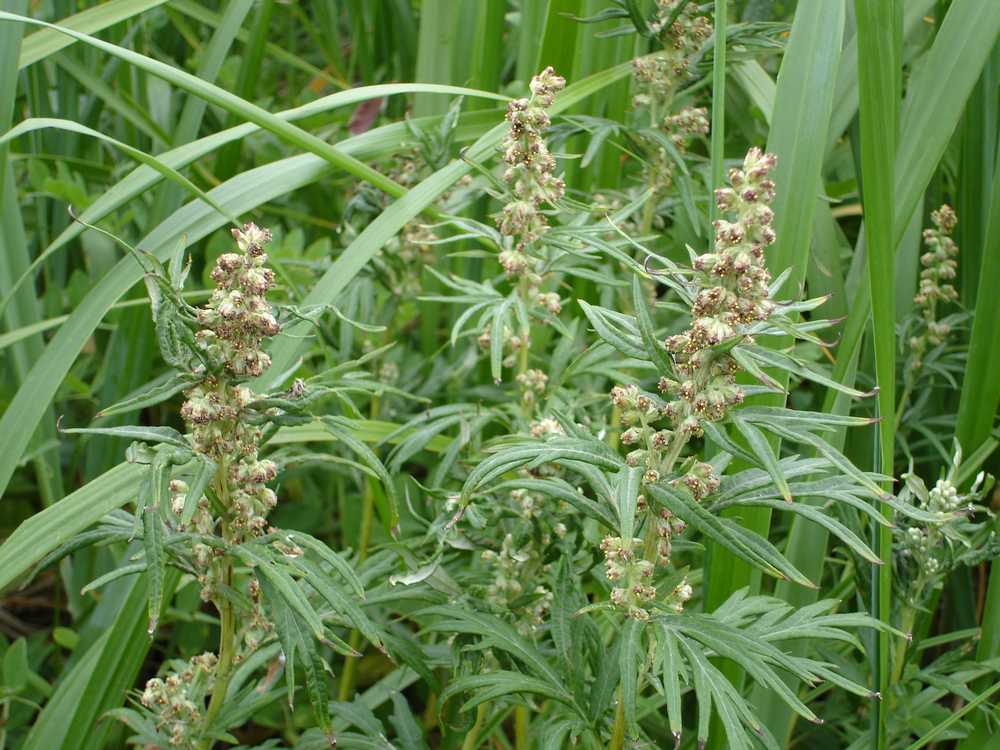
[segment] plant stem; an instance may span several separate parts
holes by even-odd
[[[216,670],[215,683],[210,703],[205,716],[204,726],[206,730],[218,714],[224,704],[232,674],[234,661],[235,639],[235,621],[232,604],[228,598],[224,598],[221,603],[220,618],[220,637],[219,658]],[[226,561],[223,573],[223,583],[228,587],[232,587],[232,565]],[[210,748],[213,743],[209,738],[205,747]]]
[[[212,695],[203,721],[203,733],[207,731],[224,705],[234,665],[236,620],[234,616],[232,603],[227,595],[220,595],[215,603],[220,615],[220,629],[218,658]],[[221,460],[215,478],[216,490],[226,514],[231,506],[228,475],[228,461]],[[224,587],[231,590],[233,583],[233,565],[227,556],[222,559],[223,566],[221,580]],[[221,530],[222,538],[229,541],[228,526],[225,514],[223,516]],[[202,741],[202,749],[209,750],[214,744],[214,740],[207,738]]]
[[[906,606],[903,611],[901,621],[901,630],[909,637],[900,639],[896,649],[895,660],[893,668],[892,684],[897,684],[900,680],[907,649],[909,645],[916,619],[917,612],[917,608],[913,606]],[[883,696],[883,700],[887,700],[887,696]],[[917,592],[921,589],[916,588]]]
[[[897,432],[900,426],[905,407],[913,391],[914,381],[912,380],[906,384],[900,398],[895,415],[895,429]]]
[[[620,750],[624,747],[625,731],[625,722],[624,703],[621,686],[618,689],[618,698],[611,740],[608,746],[609,750]]]
[[[530,323],[523,327],[522,332],[522,344],[519,352],[518,367],[518,375],[524,374],[528,370],[529,360]],[[527,276],[522,276],[518,285],[518,293],[526,309],[530,305],[528,280]]]
[[[516,750],[528,750],[530,742],[529,737],[529,718],[528,709],[524,706],[517,706],[515,709],[515,746]]]
[[[727,0],[715,0],[714,32],[715,38],[713,69],[711,140],[711,191],[709,197],[709,236],[712,236],[712,224],[717,217],[717,208],[714,197],[715,190],[723,186],[724,170],[725,110],[727,21]]]
[[[478,736],[482,726],[485,723],[487,710],[487,703],[481,703],[477,710],[476,720],[466,737],[461,747],[461,750],[475,750],[480,744]]]
[[[374,479],[368,478],[365,484],[358,547],[358,565],[362,564],[367,558],[374,516]],[[344,668],[338,690],[338,701],[348,701],[354,689],[357,657],[346,655],[344,663]],[[361,644],[361,633],[355,629],[351,631],[349,638],[349,644],[356,652]],[[380,397],[376,395],[371,399],[370,414],[372,419],[377,418],[380,408]]]

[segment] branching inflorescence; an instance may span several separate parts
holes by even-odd
[[[551,315],[558,315],[562,309],[558,292],[543,292],[545,260],[536,244],[549,227],[544,206],[554,207],[562,198],[565,190],[563,179],[555,175],[556,161],[543,136],[551,121],[547,109],[553,103],[555,96],[565,85],[565,79],[548,66],[530,81],[531,97],[513,100],[505,113],[510,129],[502,142],[502,159],[506,165],[503,174],[509,197],[496,221],[505,242],[498,259],[508,278],[517,281],[517,294],[526,310],[534,306]],[[544,372],[528,369],[528,353],[531,337],[530,325],[525,325],[527,313],[520,331],[514,332],[505,326],[503,346],[509,353],[504,361],[505,366],[517,366],[517,379],[525,406],[529,411],[537,396],[544,392],[547,377]],[[491,347],[492,333],[487,329],[479,338],[480,347]]]
[[[690,75],[692,58],[714,31],[707,17],[699,14],[696,4],[680,0],[658,0],[657,16],[650,28],[664,46],[660,55],[637,58],[633,62],[633,76],[637,93],[633,96],[633,104],[638,109],[645,108],[649,116],[649,126],[655,135],[644,138],[647,154],[647,181],[654,194],[650,204],[655,205],[655,198],[672,186],[676,157],[668,152],[666,141],[680,154],[685,151],[691,138],[709,133],[708,113],[706,108],[686,106],[676,113],[671,115],[674,97],[680,86]],[[683,4],[683,8],[674,20],[670,22],[678,7]]]
[[[661,378],[658,389],[671,399],[665,402],[641,392],[636,386],[616,386],[611,393],[612,404],[619,409],[623,430],[621,444],[635,447],[625,458],[630,466],[643,468],[643,483],[654,484],[672,473],[682,450],[691,438],[702,435],[704,422],[722,420],[730,408],[743,402],[744,394],[735,378],[740,369],[734,357],[716,347],[734,339],[745,339],[747,327],[768,319],[774,309],[769,290],[770,275],[766,267],[764,250],[775,242],[770,204],[774,197],[774,185],[769,176],[776,164],[776,158],[754,147],[747,154],[742,169],[730,170],[730,187],[719,189],[715,194],[719,210],[731,218],[716,220],[714,251],[693,258],[694,282],[692,287],[691,326],[666,340],[665,347],[672,356],[675,378]],[[649,522],[645,545],[608,536],[601,545],[606,557],[608,578],[628,584],[612,591],[612,601],[628,610],[629,616],[643,620],[649,615],[644,606],[655,599],[656,589],[649,583],[656,565],[668,565],[670,557],[670,537],[684,530],[684,524],[662,508]],[[711,465],[692,455],[681,465],[679,478],[671,481],[684,486],[697,501],[717,491],[720,482]],[[679,609],[692,592],[685,580],[671,594],[667,605]],[[654,423],[667,419],[670,426],[658,429]],[[647,508],[643,497],[639,507]]]
[[[552,104],[556,93],[564,88],[566,80],[549,67],[532,78],[530,85],[531,97],[513,100],[509,105],[506,116],[510,129],[503,142],[503,160],[507,165],[503,177],[513,198],[503,208],[498,224],[502,235],[512,238],[513,247],[504,250],[500,256],[500,262],[509,276],[520,277],[534,270],[525,250],[547,230],[548,221],[541,209],[544,203],[552,206],[563,197],[565,188],[563,180],[555,175],[556,160],[549,150],[543,135],[551,123],[546,109]]]
[[[244,379],[259,376],[270,364],[269,356],[261,348],[264,340],[277,335],[280,329],[265,295],[274,283],[273,273],[267,266],[263,247],[271,238],[270,232],[251,223],[232,231],[240,252],[220,255],[212,272],[216,287],[208,304],[198,311],[198,321],[203,327],[195,336],[218,370],[218,374],[206,372],[204,380],[189,391],[180,412],[191,432],[195,448],[225,468],[231,494],[223,527],[234,540],[241,534],[261,534],[267,528],[266,516],[276,502],[274,492],[265,485],[277,475],[277,466],[271,461],[257,458],[261,429],[241,419],[241,414],[254,398],[249,388],[239,382]]]
[[[263,247],[271,238],[271,233],[250,223],[232,231],[239,251],[220,255],[211,273],[216,286],[208,303],[197,311],[197,321],[202,327],[194,336],[204,358],[191,375],[201,380],[188,390],[180,412],[189,429],[193,449],[218,467],[213,489],[220,507],[212,504],[206,494],[196,499],[190,529],[203,537],[221,536],[220,545],[237,545],[267,531],[267,515],[276,503],[275,492],[266,485],[277,476],[278,467],[272,460],[258,458],[262,431],[246,411],[257,397],[242,381],[262,374],[271,362],[263,347],[265,340],[278,334],[280,328],[265,294],[274,286],[274,274],[267,266]],[[168,731],[175,747],[195,747],[194,740],[220,706],[232,666],[237,659],[233,637],[237,628],[229,599],[233,585],[231,564],[216,545],[198,541],[192,546],[192,558],[204,599],[215,601],[223,617],[222,658],[207,653],[184,665],[181,671],[148,681],[141,698],[142,704],[157,716],[157,724]],[[240,628],[244,640],[252,649],[261,635],[272,627],[259,611],[260,591],[255,578],[250,581],[249,615]],[[180,518],[190,489],[187,483],[176,478],[170,482],[171,510]],[[204,698],[212,693],[212,705],[204,712]],[[213,692],[213,684],[221,685],[217,694]]]

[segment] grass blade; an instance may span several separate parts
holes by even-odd
[[[806,257],[810,243],[816,201],[802,197],[815,195],[820,179],[823,149],[830,121],[834,88],[839,64],[845,15],[844,3],[838,1],[800,5],[797,10],[778,78],[768,150],[778,156],[778,164],[774,179],[778,189],[774,207],[777,243],[771,250],[768,265],[774,277],[789,267],[794,269],[783,292],[786,297],[797,293],[805,276]],[[735,591],[749,585],[759,586],[759,574],[753,575],[750,565],[713,545],[707,570],[705,611],[713,611]],[[767,536],[771,515],[769,508],[740,511],[740,522],[753,532]],[[724,733],[718,726],[710,732],[710,748],[722,750]],[[735,664],[727,663],[722,671],[737,685],[742,679],[742,672]],[[763,398],[765,405],[782,405],[783,396]]]
[[[880,465],[875,469],[892,474],[895,440],[895,320],[895,250],[893,169],[898,124],[900,93],[898,86],[900,69],[895,6],[893,2],[872,3],[856,0],[858,28],[858,62],[860,89],[861,176],[874,334],[876,380],[878,387]],[[888,625],[891,619],[892,591],[892,565],[885,565],[872,571],[872,615]],[[876,652],[873,656],[873,680],[882,695],[889,695],[891,673],[889,633],[881,630],[877,636]],[[880,702],[876,702],[873,713],[873,746],[883,750],[888,740],[885,713]],[[875,553],[883,560],[892,560],[892,530],[880,525],[873,531]],[[883,506],[883,513],[891,520],[892,510]]]

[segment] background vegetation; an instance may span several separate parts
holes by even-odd
[[[1000,386],[1000,309],[991,297],[1000,278],[1000,9],[995,0],[680,0],[224,0],[4,0],[0,5],[0,404],[0,750],[171,745],[139,701],[147,681],[220,644],[220,616],[180,560],[193,543],[165,516],[166,548],[140,522],[156,479],[171,476],[142,446],[168,434],[124,426],[184,428],[175,366],[163,360],[163,316],[153,322],[141,258],[191,270],[180,299],[197,307],[209,298],[215,261],[233,246],[226,227],[250,220],[269,229],[281,333],[269,345],[271,368],[251,385],[258,392],[286,392],[296,375],[317,389],[307,417],[282,423],[266,449],[282,470],[271,524],[319,539],[300,565],[276,560],[292,588],[269,600],[261,642],[244,653],[220,717],[173,746],[318,747],[441,748],[641,747],[1000,748],[994,702],[1000,666],[1000,586],[991,492]],[[689,325],[691,255],[711,250],[714,220],[727,213],[712,197],[753,145],[775,155],[774,244],[766,253],[776,300],[813,299],[758,322],[759,346],[729,338],[749,402],[661,465],[664,477],[635,474],[621,445],[631,406],[608,401],[612,387],[638,385],[647,394],[676,367],[660,342]],[[507,107],[547,65],[566,78],[545,133],[566,193],[543,203],[550,230],[535,244],[540,282],[510,281],[499,261],[510,236],[493,219],[514,197],[499,168]],[[656,579],[662,606],[644,615],[613,605],[602,538],[653,537],[652,501],[688,523]],[[645,100],[631,60],[671,57],[670,25],[689,16],[709,19],[712,34],[694,41],[667,96]],[[722,474],[722,490],[700,504],[668,481],[677,456]],[[705,122],[675,137],[662,118],[703,106]],[[954,257],[932,214],[945,203],[957,213]],[[290,651],[286,628],[315,616],[320,643],[308,634]],[[265,564],[240,556],[235,575],[248,587]],[[957,277],[936,274],[947,257],[957,261]]]

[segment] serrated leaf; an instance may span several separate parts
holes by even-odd
[[[180,517],[180,524],[184,527],[189,525],[197,509],[199,501],[205,494],[216,475],[218,468],[216,464],[204,454],[195,453],[195,475],[189,479],[188,488]]]
[[[361,608],[331,582],[328,576],[313,563],[305,558],[301,558],[295,561],[295,565],[303,570],[306,574],[305,579],[336,612],[345,616],[366,639],[379,650],[385,654],[386,650],[379,631]]]
[[[635,325],[629,320],[628,316],[609,310],[591,305],[583,300],[578,300],[579,305],[596,332],[603,340],[618,351],[627,356],[643,360],[648,357],[647,351]]]

